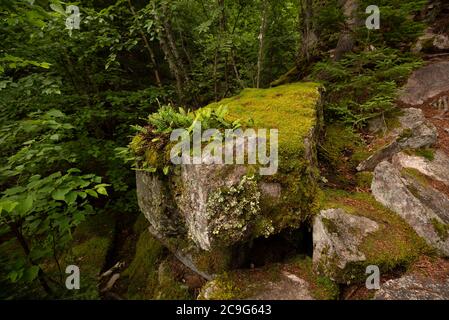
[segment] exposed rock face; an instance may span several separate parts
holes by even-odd
[[[424,67],[414,72],[403,89],[403,92],[400,98],[400,101],[405,104],[411,106],[418,106],[448,91],[449,91],[449,62],[444,62],[434,63]]]
[[[281,279],[275,282],[268,282],[261,292],[249,298],[251,300],[314,300],[309,290],[309,284],[304,280],[293,274],[286,272],[282,272],[282,276]]]
[[[228,106],[230,117],[241,118],[251,118],[257,128],[278,129],[279,141],[279,168],[276,174],[269,176],[254,176],[263,165],[245,164],[210,164],[210,154],[204,153],[202,157],[202,164],[185,164],[173,166],[169,176],[141,171],[136,173],[139,206],[151,225],[150,231],[157,237],[182,261],[193,270],[210,279],[214,273],[223,271],[240,264],[232,260],[234,256],[243,256],[239,246],[244,246],[252,239],[281,232],[288,228],[297,228],[313,213],[311,209],[316,197],[317,180],[316,167],[316,141],[321,119],[319,86],[315,84],[301,83],[260,90],[248,89],[237,97],[228,99],[222,103]],[[209,106],[209,108],[218,107],[221,103]]]
[[[249,300],[315,300],[312,296],[310,291],[308,282],[291,273],[283,271],[285,272],[281,272],[280,277],[274,281],[263,281],[263,283],[258,285],[257,289],[254,290],[254,295],[245,298]],[[213,300],[218,298],[221,290],[219,282],[212,280],[203,288],[201,298],[205,300]]]
[[[317,270],[334,279],[341,279],[341,275],[349,263],[365,261],[365,256],[358,248],[365,237],[379,228],[377,223],[367,218],[353,215],[347,213],[342,209],[330,209],[322,211],[315,219],[313,226],[313,261]]]
[[[449,51],[449,36],[445,34],[437,34],[432,31],[432,29],[428,29],[425,34],[420,37],[415,45],[411,50],[416,53],[421,52],[429,52],[431,53],[443,51]]]
[[[414,275],[409,275],[396,279],[387,281],[375,295],[375,300],[449,300],[449,278],[442,280],[433,280],[435,279]]]
[[[314,275],[311,262],[309,258],[303,258],[296,261],[280,265],[279,264],[269,265],[261,269],[243,270],[237,270],[229,272],[225,275],[221,275],[206,284],[202,289],[199,295],[199,299],[208,300],[231,300],[238,299],[261,300],[295,300],[336,299],[338,292],[338,287],[327,278]]]
[[[391,159],[392,156],[404,149],[417,149],[434,145],[436,143],[438,136],[437,130],[431,122],[427,121],[421,109],[412,108],[404,109],[404,114],[398,118],[401,126],[393,131],[389,143],[377,151],[371,156],[360,164],[357,168],[358,171],[372,171],[381,161]]]
[[[413,192],[414,191],[402,176],[400,171],[388,162],[382,162],[375,169],[372,187],[372,192],[376,200],[401,216],[428,244],[437,249],[439,253],[445,256],[449,256],[449,240],[445,233],[446,224],[437,213],[427,206],[416,197]]]
[[[417,170],[423,174],[434,179],[442,182],[449,186],[449,158],[443,151],[437,150],[434,154],[434,159],[431,161],[422,157],[409,155],[404,153],[399,153],[393,157],[393,163],[397,166],[404,168],[411,168]]]

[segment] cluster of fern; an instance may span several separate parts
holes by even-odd
[[[326,113],[328,119],[337,119],[356,128],[362,128],[369,119],[390,113],[395,109],[395,101],[399,92],[399,88],[407,78],[411,72],[422,64],[419,58],[408,54],[402,54],[399,50],[388,48],[374,50],[348,54],[345,58],[337,62],[327,61],[317,63],[314,68],[314,76],[328,84]]]
[[[222,105],[216,108],[204,108],[194,111],[186,110],[180,107],[177,111],[172,105],[167,105],[161,107],[157,112],[150,115],[147,120],[148,125],[144,127],[138,126],[133,127],[138,131],[127,148],[117,148],[118,154],[126,161],[132,163],[135,170],[141,170],[149,172],[155,172],[160,168],[165,175],[168,174],[170,165],[168,157],[162,158],[165,153],[165,148],[170,142],[170,136],[173,131],[177,129],[185,129],[188,134],[184,139],[190,139],[196,124],[200,123],[202,131],[210,129],[223,130],[229,129],[235,130],[241,127],[242,125],[239,119],[233,121],[227,120],[228,108]]]

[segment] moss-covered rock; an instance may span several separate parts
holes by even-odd
[[[80,271],[80,290],[71,291],[70,295],[66,298],[81,299],[100,299],[100,294],[98,286],[99,282],[99,276],[106,264],[109,250],[110,250],[113,242],[115,229],[115,220],[112,214],[106,212],[102,212],[96,215],[88,217],[83,223],[78,226],[74,233],[74,243],[70,252],[65,255],[64,262],[66,265],[73,264],[79,267]]]
[[[171,250],[176,254],[185,258],[193,269],[199,261],[201,270],[208,273],[224,271],[234,263],[226,255],[232,256],[236,245],[240,245],[260,236],[268,236],[290,228],[298,228],[313,215],[317,207],[317,168],[316,141],[321,123],[321,117],[319,85],[312,83],[296,83],[268,89],[247,89],[237,96],[210,105],[204,108],[214,110],[226,105],[228,112],[226,120],[232,122],[239,119],[251,129],[278,129],[279,160],[277,173],[270,176],[260,175],[259,169],[262,165],[246,164],[192,164],[172,165],[169,175],[164,175],[142,171],[137,171],[137,186],[139,205],[158,237],[166,243],[171,243]],[[215,259],[206,259],[205,257],[218,255],[223,262],[218,268]],[[166,144],[165,150],[155,155],[169,154],[170,144]],[[214,264],[213,268],[207,265],[204,261]],[[154,155],[152,150],[145,152]],[[151,161],[158,157],[151,156]]]
[[[402,218],[379,203],[369,193],[353,193],[337,190],[327,190],[323,192],[322,209],[342,208],[347,214],[369,219],[377,224],[378,229],[366,235],[357,245],[357,250],[362,254],[362,258],[347,263],[343,266],[339,264],[339,259],[334,259],[329,255],[323,254],[323,260],[314,262],[316,270],[320,271],[330,276],[337,281],[341,283],[358,283],[366,281],[366,267],[370,265],[377,265],[383,274],[390,272],[396,269],[409,267],[419,256],[430,251],[424,240],[419,237],[416,233]]]
[[[258,299],[281,300],[308,300],[317,299],[322,300],[337,299],[338,295],[338,287],[328,278],[316,275],[312,269],[312,262],[310,258],[298,257],[284,264],[278,264],[270,265],[260,269],[240,270],[225,273],[220,275],[213,280],[207,283],[203,288],[198,298],[206,300]]]
[[[151,235],[147,229],[140,234],[136,247],[135,255],[129,267],[123,272],[122,276],[128,279],[128,286],[127,299],[153,299],[158,285],[158,265],[163,257],[163,247],[158,240]]]

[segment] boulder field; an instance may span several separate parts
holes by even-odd
[[[317,152],[325,132],[322,112],[321,87],[314,83],[295,83],[267,89],[247,89],[237,96],[212,104],[208,108],[228,107],[230,120],[241,119],[255,129],[279,129],[279,167],[275,175],[265,176],[258,174],[258,165],[188,164],[175,165],[169,176],[137,170],[137,187],[139,207],[150,224],[149,231],[186,266],[208,281],[199,292],[199,299],[336,299],[340,297],[339,290],[355,285],[364,286],[368,266],[378,266],[381,273],[381,289],[363,297],[379,299],[448,299],[448,274],[437,277],[431,272],[424,275],[410,272],[423,257],[446,260],[449,254],[449,154],[440,143],[449,133],[449,128],[444,127],[445,111],[439,109],[436,118],[429,118],[429,108],[439,108],[449,91],[449,62],[437,62],[417,70],[410,78],[399,100],[401,111],[389,121],[373,119],[369,127],[374,138],[351,174],[363,178],[363,183],[351,188],[337,188],[321,175]],[[257,260],[253,248],[259,239],[285,239],[307,243],[307,237],[311,238],[307,248],[302,251],[257,266],[249,262]],[[257,253],[267,257],[272,254],[268,245],[265,252]],[[337,135],[333,138],[343,140],[347,137]]]

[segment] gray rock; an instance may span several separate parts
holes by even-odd
[[[375,170],[371,189],[374,196],[378,201],[388,208],[400,215],[416,232],[420,236],[431,246],[435,248],[441,255],[449,256],[449,238],[441,235],[436,226],[436,225],[445,226],[444,221],[432,210],[420,201],[407,186],[407,182],[402,177],[398,169],[388,162],[384,161],[377,166]]]
[[[221,188],[225,187],[229,188],[238,184],[245,174],[246,170],[245,166],[207,165],[183,165],[181,169],[181,177],[178,183],[179,187],[183,190],[175,197],[181,214],[185,219],[189,236],[202,250],[210,250],[213,240],[213,235],[209,227],[210,220],[208,202],[210,195]]]
[[[426,119],[421,109],[412,108],[404,109],[404,114],[399,117],[400,128],[395,129],[392,133],[391,142],[381,148],[368,158],[359,164],[357,168],[358,171],[371,171],[382,161],[389,160],[397,153],[405,149],[417,149],[434,145],[438,138],[438,133],[436,127]]]
[[[401,149],[417,149],[430,146],[436,143],[438,136],[437,130],[435,126],[425,118],[423,111],[421,109],[413,108],[404,109],[404,114],[398,118],[401,125],[401,132],[397,140]]]
[[[384,133],[388,130],[387,129],[385,122],[385,118],[382,116],[380,116],[369,120],[368,123],[368,129],[370,133],[376,134],[381,132]]]
[[[444,61],[444,62],[435,63],[425,66],[414,72],[403,89],[399,100],[403,103],[410,106],[418,106],[448,91],[449,91],[449,62]]]
[[[422,202],[426,206],[438,215],[445,224],[449,223],[449,199],[446,195],[439,191],[435,189],[429,185],[424,184],[417,179],[411,175],[403,174],[404,181],[408,189],[412,191],[414,196]]]
[[[254,276],[251,272],[247,274],[249,285],[241,287],[241,283],[236,283],[228,277],[215,279],[207,283],[202,289],[198,298],[202,300],[244,299],[247,300],[315,300],[310,290],[310,284],[305,280],[292,273],[285,271],[272,271],[261,274],[259,270],[255,272],[260,276],[253,278]]]
[[[392,156],[401,151],[401,147],[397,141],[393,141],[380,149],[373,154],[365,160],[360,163],[357,167],[358,172],[365,171],[371,171],[381,162],[392,157]]]
[[[270,281],[265,284],[262,290],[258,293],[253,296],[248,299],[250,300],[314,300],[310,292],[309,287],[309,283],[303,279],[289,272],[283,271],[279,280],[275,281]]]
[[[298,228],[313,215],[311,208],[317,196],[316,191],[318,178],[316,144],[321,126],[322,113],[318,88],[314,99],[316,115],[308,111],[311,121],[304,125],[306,129],[289,138],[300,140],[297,148],[291,148],[285,144],[281,144],[278,150],[271,150],[272,162],[269,166],[255,163],[245,164],[214,164],[219,162],[209,152],[195,155],[195,164],[185,164],[191,161],[178,161],[183,164],[171,165],[169,175],[163,175],[160,168],[154,173],[140,171],[136,172],[138,202],[141,210],[151,225],[150,231],[157,237],[183,262],[191,269],[207,278],[241,264],[245,250],[236,251],[249,245],[250,240],[259,237],[267,237],[288,228]],[[247,161],[249,149],[255,145],[247,146],[249,137],[237,140],[240,145],[233,144],[234,152],[241,149],[245,150]],[[295,107],[279,116],[288,117],[294,112],[299,112],[303,116],[301,108]],[[171,147],[168,143],[161,154],[168,155]],[[277,154],[281,160],[288,158],[293,161],[282,161],[277,167]],[[191,153],[181,153],[185,160],[190,159]],[[166,159],[161,158],[156,165],[164,166]],[[288,130],[281,129],[279,134],[290,134]],[[251,114],[251,105],[245,106]],[[269,122],[266,127],[277,126]],[[292,101],[297,98],[292,92]]]
[[[174,205],[173,199],[171,198],[168,183],[160,179],[157,175],[153,175],[142,171],[136,171],[136,182],[138,203],[141,210],[153,228],[159,234],[163,234],[169,237],[178,235],[184,233],[184,229],[182,223],[180,223],[182,219]]]
[[[393,164],[399,167],[404,168],[412,168],[433,179],[440,181],[449,186],[449,158],[442,150],[438,150],[434,152],[434,159],[431,161],[422,157],[410,155],[403,153],[396,154],[393,158]]]
[[[425,52],[432,52],[430,53],[441,51],[445,51],[449,50],[449,36],[444,34],[436,34],[430,29],[428,29],[425,34],[419,37],[415,45],[412,49],[412,52],[417,53],[424,51]]]
[[[398,279],[390,280],[381,286],[381,288],[375,295],[375,300],[449,300],[449,279],[441,280],[437,280],[421,276],[413,275],[408,275]]]
[[[367,218],[353,215],[347,213],[342,209],[330,209],[321,211],[319,215],[315,217],[313,225],[313,262],[315,269],[334,279],[339,278],[339,273],[343,272],[348,263],[365,261],[366,257],[358,248],[366,236],[370,233],[377,231],[379,227],[377,223]]]

